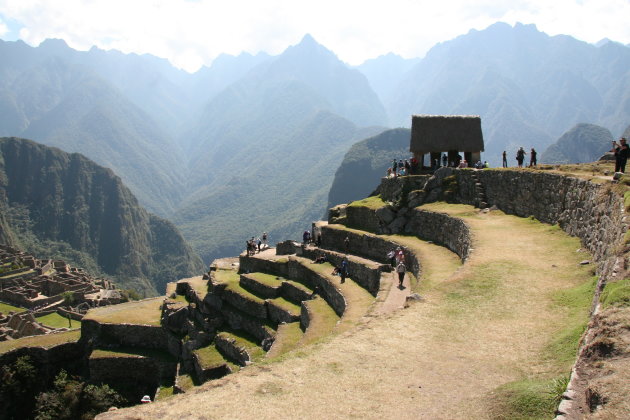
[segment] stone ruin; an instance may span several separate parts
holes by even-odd
[[[72,267],[62,260],[38,259],[10,246],[0,245],[0,301],[16,306],[27,308],[30,312],[0,314],[0,341],[32,335],[46,334],[58,330],[44,326],[36,321],[34,317],[56,311],[65,317],[80,320],[89,308],[120,303],[126,300],[112,282],[105,279],[93,278],[81,268]],[[68,302],[64,299],[67,293],[71,293],[74,306],[66,309],[60,307]]]

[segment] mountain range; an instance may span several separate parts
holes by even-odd
[[[498,165],[501,152],[522,146],[545,150],[554,140],[578,123],[598,124],[616,134],[630,123],[630,48],[610,41],[597,47],[566,36],[550,37],[530,25],[496,23],[483,31],[474,31],[433,47],[423,59],[404,59],[390,53],[352,68],[338,59],[335,54],[308,35],[276,57],[265,54],[218,57],[213,64],[192,75],[172,67],[166,60],[147,55],[126,54],[94,48],[85,52],[72,50],[61,40],[47,40],[35,49],[22,42],[0,42],[0,135],[25,137],[72,152],[78,152],[113,170],[149,210],[174,222],[205,261],[239,252],[245,239],[268,231],[274,241],[296,236],[325,211],[327,202],[348,201],[347,188],[332,187],[335,170],[340,183],[350,165],[342,160],[358,153],[375,172],[364,179],[366,190],[390,159],[368,154],[369,147],[352,144],[365,139],[391,145],[393,154],[407,155],[403,131],[394,131],[375,141],[374,136],[396,126],[409,127],[412,114],[481,114],[486,150],[482,159]]]

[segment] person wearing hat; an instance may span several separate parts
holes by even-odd
[[[614,155],[615,155],[615,172],[620,172],[624,173],[627,160],[630,155],[630,149],[627,143],[627,139],[623,137],[619,140],[619,144],[614,141],[612,142]]]

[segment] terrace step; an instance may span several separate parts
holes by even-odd
[[[300,282],[292,280],[286,280],[282,282],[282,286],[280,292],[282,297],[296,304],[299,304],[304,301],[310,299],[313,293],[313,289],[312,289]]]
[[[300,320],[301,307],[281,297],[266,300],[267,306],[268,316],[271,321],[279,324],[284,323],[296,322]]]
[[[294,322],[290,323],[285,323],[278,326],[276,338],[272,346],[266,354],[266,358],[275,358],[297,347],[304,337],[304,333],[299,322]]]
[[[268,315],[266,301],[248,291],[242,287],[237,283],[229,283],[221,295],[221,299],[245,313],[260,319],[267,319]]]
[[[221,331],[215,337],[214,342],[216,347],[222,354],[235,361],[241,366],[245,366],[250,363],[263,357],[265,352],[260,345],[258,345],[254,338],[243,332],[235,332]]]
[[[314,342],[332,333],[334,329],[340,320],[340,318],[321,296],[303,303],[302,308],[300,324],[304,330],[304,334],[298,345],[306,345]]]
[[[192,351],[193,364],[198,381],[202,383],[212,379],[217,379],[233,372],[234,370],[234,364],[229,362],[219,351],[213,343],[207,346]]]
[[[280,296],[280,290],[283,280],[286,280],[282,277],[260,272],[253,272],[255,273],[240,274],[240,279],[239,283],[242,288],[264,299],[272,299]]]

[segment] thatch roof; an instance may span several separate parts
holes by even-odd
[[[416,153],[445,152],[450,150],[464,152],[479,152],[484,151],[484,146],[481,128],[481,121],[479,116],[452,115],[412,115],[412,129],[410,147],[410,151]]]

